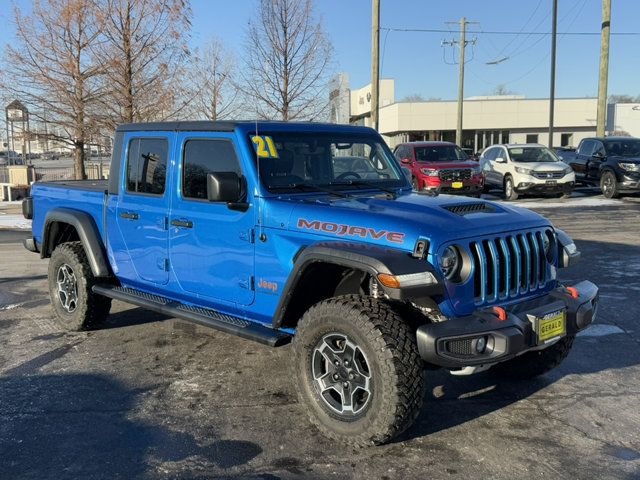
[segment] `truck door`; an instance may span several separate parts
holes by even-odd
[[[606,151],[603,143],[599,141],[595,141],[594,149],[587,163],[586,168],[586,174],[589,179],[595,180],[599,180],[601,173],[602,165],[606,159]]]
[[[168,232],[166,224],[170,196],[167,191],[168,164],[168,155],[171,150],[171,134],[144,132],[134,132],[124,136],[125,146],[123,172],[116,212],[116,221],[120,236],[112,245],[122,244],[127,252],[116,252],[121,257],[119,278],[156,284],[166,284],[168,280]],[[122,261],[123,254],[127,261]]]
[[[234,142],[234,135],[223,133],[185,132],[178,135],[178,149],[176,178],[170,218],[170,259],[173,271],[183,291],[214,301],[219,300],[245,305],[252,304],[254,297],[253,283],[254,259],[253,229],[255,224],[255,211],[250,199],[248,209],[244,211],[231,208],[225,203],[208,202],[207,197],[207,174],[215,172],[235,172],[242,176],[243,171]]]

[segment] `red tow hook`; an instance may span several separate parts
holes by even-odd
[[[504,308],[496,306],[495,306],[491,308],[494,314],[495,313],[500,321],[505,321],[507,318],[507,313]]]
[[[579,294],[578,290],[574,287],[566,287],[566,291],[575,299],[579,298]]]

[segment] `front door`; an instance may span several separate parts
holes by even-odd
[[[253,228],[255,224],[255,210],[249,198],[249,208],[244,211],[230,208],[226,203],[208,202],[207,197],[207,174],[211,172],[235,172],[241,175],[243,170],[234,143],[234,135],[221,133],[185,133],[178,135],[179,152],[176,185],[170,218],[170,260],[178,282],[185,293],[194,294],[213,301],[232,302],[241,305],[247,305],[253,302],[254,295],[253,284],[254,260]]]
[[[171,149],[171,134],[158,134],[148,135],[143,132],[136,132],[125,137],[125,153],[126,163],[123,181],[120,187],[120,195],[116,209],[116,220],[122,242],[125,246],[128,254],[126,262],[120,262],[125,270],[119,273],[120,278],[143,283],[164,284],[168,283],[168,232],[166,224],[170,196],[167,190],[168,156]]]

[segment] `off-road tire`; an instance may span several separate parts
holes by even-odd
[[[358,447],[385,443],[408,428],[419,414],[423,400],[424,381],[422,364],[417,347],[415,333],[388,304],[368,296],[348,295],[324,300],[311,307],[304,315],[297,326],[293,344],[295,377],[297,382],[300,402],[306,409],[311,422],[325,435],[342,443]],[[367,357],[370,367],[370,384],[372,392],[367,405],[362,414],[354,418],[347,420],[329,409],[321,397],[313,377],[312,360],[314,348],[324,336],[337,332],[353,340]]]
[[[568,355],[574,342],[575,336],[565,336],[555,343],[545,349],[526,353],[505,362],[500,363],[491,368],[491,372],[501,377],[516,380],[524,380],[533,378],[546,373],[558,366]]]
[[[617,179],[615,173],[609,170],[605,170],[602,174],[600,181],[600,188],[604,197],[610,199],[618,198],[620,196]]]
[[[48,283],[51,302],[57,318],[68,331],[75,331],[95,328],[108,317],[112,299],[93,293],[92,288],[98,281],[94,277],[83,246],[81,242],[68,242],[58,245],[54,250],[49,261],[48,274]],[[59,270],[63,265],[67,265],[73,273],[76,280],[77,302],[72,312],[66,311],[59,297],[58,281],[57,281]]]
[[[504,191],[505,199],[510,201],[514,201],[518,199],[519,195],[515,188],[513,179],[511,175],[507,175],[504,180]]]

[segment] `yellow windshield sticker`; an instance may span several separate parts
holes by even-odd
[[[258,156],[258,157],[263,158],[279,158],[279,156],[274,143],[270,136],[258,135],[251,137]]]

